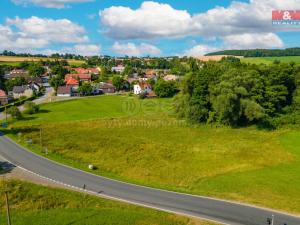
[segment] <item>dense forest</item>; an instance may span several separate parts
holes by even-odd
[[[228,50],[215,52],[207,54],[207,56],[220,55],[230,55],[234,56],[253,57],[274,57],[293,56],[300,56],[300,48],[288,48],[286,49],[263,49],[235,50]]]
[[[187,75],[182,83],[181,92],[176,98],[175,105],[176,110],[179,116],[197,123],[212,123],[229,125],[234,126],[244,126],[254,124],[258,124],[265,127],[274,128],[284,124],[294,124],[299,123],[300,119],[300,66],[293,63],[286,64],[282,63],[275,63],[271,65],[253,65],[241,63],[239,59],[228,57],[219,62],[208,62],[199,64],[197,69]]]

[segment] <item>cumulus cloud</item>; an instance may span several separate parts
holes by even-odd
[[[218,50],[218,48],[209,46],[207,45],[197,45],[192,48],[185,51],[183,55],[188,56],[202,56],[208,53],[213,52]]]
[[[106,33],[110,36],[119,39],[151,38],[158,37],[172,37],[181,36],[191,32],[190,27],[192,20],[191,16],[187,11],[177,10],[173,9],[170,5],[166,4],[153,2],[149,1],[150,2],[144,2],[139,9],[134,10],[128,7],[119,6],[119,7],[114,6],[100,11],[100,14],[102,23],[106,28]]]
[[[81,3],[90,2],[94,0],[12,0],[12,2],[18,5],[22,5],[26,6],[29,4],[31,4],[44,7],[51,8],[64,8],[66,5],[76,3]]]
[[[142,43],[139,45],[133,44],[135,43],[130,43],[122,44],[118,42],[117,42],[113,45],[112,50],[115,52],[120,55],[135,56],[155,55],[159,55],[161,54],[161,50],[155,46],[150,44]]]
[[[98,55],[102,47],[88,43],[89,39],[85,34],[85,29],[81,26],[66,19],[52,20],[54,19],[45,19],[36,17],[32,17],[27,19],[22,19],[18,18],[12,19],[8,19],[5,25],[0,25],[0,50],[10,50],[18,52],[39,53],[48,55],[56,52],[63,53],[70,53],[79,54],[87,56],[94,55]],[[58,51],[47,49],[55,45],[61,45],[64,44],[69,45],[74,43],[74,47],[62,47],[62,50]]]
[[[233,47],[245,48],[256,47],[283,47],[283,41],[274,33],[282,31],[290,32],[299,31],[298,27],[278,26],[272,26],[271,19],[271,12],[275,9],[298,9],[300,4],[300,0],[251,0],[248,2],[233,1],[228,7],[220,7],[218,6],[203,13],[199,13],[193,15],[184,10],[177,10],[168,4],[149,1],[142,3],[140,7],[136,9],[119,6],[113,6],[104,10],[99,12],[104,29],[103,31],[109,36],[116,39],[140,39],[163,38],[174,38],[192,36],[199,36],[208,39],[216,38],[224,41],[228,48]],[[198,48],[192,51],[202,50]]]
[[[67,43],[71,42],[76,43],[88,42],[88,38],[85,34],[85,29],[81,26],[69,20],[65,19],[58,19],[58,20],[43,18],[33,16],[26,19],[22,19],[18,17],[14,19],[7,19],[7,25],[11,26],[15,26],[18,30],[19,34],[27,37],[34,38],[43,39],[49,42]]]
[[[224,45],[228,48],[234,49],[238,49],[249,48],[249,49],[254,48],[280,48],[284,47],[284,43],[283,42],[276,34],[272,33],[262,33],[254,34],[244,33],[246,34],[230,35],[226,36],[223,38],[224,42]]]
[[[63,49],[59,52],[62,53],[67,53],[79,55],[86,56],[91,56],[100,55],[101,50],[101,46],[90,44],[88,45],[76,45],[72,47]]]
[[[300,4],[300,0],[250,0],[249,3],[234,1],[227,7],[216,7],[206,12],[193,15],[184,10],[178,10],[173,8],[167,4],[149,1],[143,2],[139,9],[132,9],[128,7],[114,6],[100,11],[101,22],[106,27],[105,32],[111,37],[119,39],[142,39],[161,37],[167,37],[171,38],[192,35],[198,35],[206,37],[217,37],[234,34],[270,32],[285,30],[292,31],[298,28],[275,27],[271,24],[271,12],[275,9],[296,9]]]

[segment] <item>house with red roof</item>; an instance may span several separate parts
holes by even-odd
[[[65,81],[66,86],[73,87],[78,87],[79,85],[79,81],[78,80],[73,78],[74,77],[68,77],[70,78],[66,78]]]
[[[151,92],[152,92],[152,88],[150,84],[146,82],[139,82],[138,84],[134,85],[134,94],[138,95],[143,93],[148,94]]]
[[[65,77],[65,82],[70,78],[72,78],[82,82],[91,82],[92,76],[91,74],[67,74]]]
[[[81,74],[86,74],[99,75],[100,71],[100,69],[98,68],[75,68],[73,69],[76,73]]]
[[[8,104],[8,96],[5,91],[4,91],[0,89],[0,103],[1,105],[5,105]]]

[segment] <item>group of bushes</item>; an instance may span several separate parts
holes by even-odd
[[[34,114],[39,112],[39,106],[34,103],[35,102],[30,101],[26,101],[24,104],[24,111],[22,111],[26,114]],[[7,109],[7,114],[10,114],[13,119],[22,119],[22,114],[18,107],[16,106],[11,106],[11,107]]]

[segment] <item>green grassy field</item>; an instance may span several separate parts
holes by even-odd
[[[98,168],[95,173],[126,181],[178,191],[217,197],[245,202],[296,213],[300,213],[300,132],[286,130],[270,131],[260,130],[255,127],[235,129],[229,128],[218,128],[207,126],[192,126],[175,119],[170,109],[173,100],[139,100],[122,96],[103,96],[50,104],[41,106],[42,112],[36,115],[26,117],[21,121],[10,123],[11,129],[6,132],[25,146],[25,140],[33,139],[33,144],[27,147],[44,156],[40,143],[40,129],[42,129],[42,145],[47,147],[49,151],[48,157],[73,166],[86,170],[88,164],[92,163]]]
[[[184,225],[188,224],[193,225],[212,225],[212,223],[197,221],[199,220],[190,219],[154,210],[130,205],[74,192],[55,188],[51,188],[18,181],[2,181],[0,181],[1,196],[4,190],[8,190],[10,203],[12,224],[16,225],[96,225],[107,224],[130,225],[136,224],[137,225]],[[1,212],[0,217],[0,224],[5,224],[5,208],[4,201],[0,201]]]
[[[287,56],[285,57],[258,57],[242,58],[241,61],[243,62],[257,64],[262,64],[260,63],[266,64],[270,64],[274,62],[275,60],[279,60],[280,62],[285,63],[294,62],[298,64],[300,63],[300,56]]]

